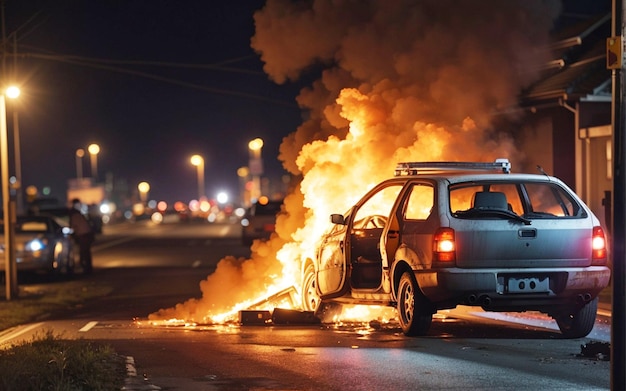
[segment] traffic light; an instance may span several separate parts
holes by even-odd
[[[606,61],[608,69],[622,69],[622,42],[621,35],[617,37],[611,37],[607,38],[606,49]]]

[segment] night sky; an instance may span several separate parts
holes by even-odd
[[[298,170],[293,163],[303,144],[333,136],[345,137],[347,124],[331,115],[339,110],[333,101],[344,87],[361,85],[382,87],[384,78],[398,85],[388,85],[411,94],[408,100],[419,103],[405,113],[412,113],[409,123],[379,126],[377,130],[411,129],[416,120],[454,125],[469,114],[480,123],[481,113],[492,111],[493,101],[508,105],[521,86],[503,84],[522,80],[503,76],[511,67],[496,67],[497,72],[487,71],[498,62],[527,61],[526,48],[499,57],[496,46],[506,53],[513,46],[492,40],[497,23],[477,23],[478,36],[488,37],[483,53],[468,61],[469,52],[454,53],[459,37],[470,38],[464,25],[480,19],[453,16],[463,14],[505,12],[528,2],[451,2],[453,8],[437,1],[427,8],[428,2],[325,1],[293,2],[254,0],[230,1],[188,0],[56,0],[4,0],[5,33],[9,40],[8,51],[13,52],[13,37],[17,37],[17,55],[6,58],[7,82],[16,79],[23,91],[18,103],[23,185],[51,189],[51,195],[64,201],[68,179],[77,177],[75,151],[96,142],[101,147],[96,171],[101,181],[108,174],[116,183],[125,182],[132,192],[142,180],[151,183],[150,199],[186,202],[197,196],[197,170],[188,160],[195,153],[205,157],[206,194],[210,197],[223,190],[237,196],[239,185],[236,169],[248,165],[248,141],[258,137],[264,139],[263,156],[266,176],[276,183],[285,172],[279,159],[279,144],[291,174]],[[610,9],[610,1],[567,0],[561,12],[576,19]],[[405,15],[418,15],[431,9],[443,14],[424,19],[419,26]],[[519,28],[522,40],[539,28],[537,18]],[[254,13],[264,9],[263,28],[255,27]],[[263,59],[251,46],[251,39],[261,31],[256,47],[262,47]],[[13,131],[13,104],[8,105],[9,132]],[[84,158],[83,174],[90,177],[89,158]],[[457,57],[437,59],[444,48]],[[531,3],[549,9],[552,2],[536,1]],[[511,23],[504,23],[505,33],[514,33]],[[303,112],[296,103],[296,96],[308,110]],[[422,39],[432,33],[447,45],[435,39]],[[465,77],[473,71],[486,77]],[[316,165],[314,156],[307,168]],[[372,34],[371,26],[381,30]]]
[[[265,143],[262,153],[267,176],[275,180],[285,173],[277,157],[282,138],[293,132],[302,121],[295,99],[300,87],[292,83],[276,84],[263,72],[261,61],[249,44],[254,31],[253,13],[264,6],[262,0],[216,2],[201,0],[169,1],[69,1],[5,0],[5,30],[10,42],[17,36],[17,58],[8,57],[7,72],[11,76],[15,60],[15,77],[22,90],[18,108],[23,182],[25,186],[50,187],[52,195],[64,202],[67,180],[77,176],[75,151],[96,142],[102,148],[97,161],[97,175],[102,180],[107,173],[117,181],[125,181],[132,192],[141,180],[151,184],[150,198],[172,202],[179,200],[188,201],[197,196],[197,170],[189,161],[190,155],[204,155],[206,168],[206,193],[210,198],[223,189],[236,196],[238,189],[237,169],[248,164],[248,141],[261,136]],[[90,176],[89,156],[83,159],[83,175]],[[13,106],[7,108],[11,134]]]

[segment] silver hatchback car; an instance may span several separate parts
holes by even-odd
[[[375,186],[346,213],[331,215],[332,226],[320,241],[316,258],[302,262],[302,307],[323,317],[345,304],[395,305],[405,335],[424,335],[430,327],[433,315],[437,310],[453,308],[459,305],[479,306],[488,311],[540,311],[554,318],[563,335],[570,338],[584,337],[592,330],[596,316],[599,293],[609,284],[610,270],[607,264],[607,246],[604,232],[598,219],[577,195],[558,178],[541,174],[511,174],[509,160],[499,159],[492,163],[454,162],[399,163],[394,176]]]

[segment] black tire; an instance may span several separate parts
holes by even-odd
[[[425,335],[428,331],[432,322],[432,307],[428,300],[424,297],[417,284],[412,272],[407,271],[402,274],[398,287],[397,310],[401,327],[405,335],[410,336],[418,336]]]
[[[317,293],[317,286],[314,269],[313,265],[308,265],[305,270],[303,277],[301,291],[301,303],[303,311],[311,311],[315,312],[319,308],[321,301],[320,297]]]
[[[554,317],[562,334],[566,338],[582,338],[588,335],[594,327],[597,314],[598,299],[597,297],[586,304],[576,312],[572,314]]]

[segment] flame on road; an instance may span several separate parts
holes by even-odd
[[[546,51],[536,50],[546,44],[553,20],[559,13],[559,1],[529,0],[510,1],[492,0],[479,1],[440,0],[422,1],[394,0],[386,1],[318,0],[303,2],[270,0],[254,16],[256,31],[250,43],[259,54],[270,78],[280,84],[297,80],[308,72],[319,72],[319,78],[300,92],[297,101],[307,118],[295,131],[282,140],[279,158],[288,172],[301,180],[285,198],[283,210],[277,219],[276,234],[267,242],[255,241],[250,259],[227,257],[220,261],[215,272],[200,282],[201,296],[149,315],[149,320],[218,323],[233,319],[238,311],[255,306],[269,308],[278,304],[265,299],[287,289],[296,288],[296,294],[280,306],[298,307],[302,260],[315,257],[318,240],[328,227],[330,213],[343,213],[369,189],[378,182],[393,175],[395,164],[401,161],[464,160],[490,161],[497,157],[507,157],[517,165],[523,165],[525,156],[517,152],[516,143],[526,143],[519,128],[512,132],[502,127],[504,116],[493,116],[494,112],[515,106],[520,90],[534,80],[536,64],[545,60]],[[362,317],[370,316],[359,312],[347,316]]]

